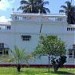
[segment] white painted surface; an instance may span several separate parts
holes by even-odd
[[[65,42],[66,46],[67,49],[72,48],[72,45],[75,44],[75,31],[67,31],[68,23],[67,25],[65,18],[67,18],[63,15],[53,15],[55,16],[51,15],[53,16],[49,15],[20,15],[21,19],[20,17],[20,21],[19,19],[15,20],[14,17],[17,16],[17,14],[12,14],[13,21],[11,21],[11,30],[6,30],[8,29],[2,30],[0,30],[0,43],[4,43],[5,45],[6,46],[13,50],[15,45],[19,47],[20,48],[24,49],[29,53],[31,53],[36,47],[39,41],[40,32],[40,28],[42,24],[42,29],[41,34],[46,35],[46,34],[49,35],[56,35],[60,38]],[[39,59],[34,62],[33,60],[31,63],[32,64],[45,64],[49,63],[47,61],[48,58],[47,57],[43,57],[43,59],[39,60]],[[22,40],[21,35],[31,35],[31,37],[30,41],[24,41]],[[67,64],[75,64],[74,61],[75,63],[75,58],[71,59],[67,58]],[[54,20],[53,22],[53,20],[54,16],[56,19],[61,17],[64,18],[64,21],[60,21]],[[22,16],[23,17],[25,16],[30,18],[28,20],[28,18],[24,20],[22,20]],[[52,18],[49,20],[50,17],[53,17],[53,18]],[[75,27],[75,25],[73,26],[72,24],[72,27]],[[5,24],[2,25],[5,25],[6,27],[7,23],[9,25],[7,22],[6,26]],[[19,13],[18,15],[19,16]]]

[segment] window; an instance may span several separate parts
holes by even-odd
[[[10,49],[6,48],[0,48],[0,55],[8,55],[8,50]]]
[[[4,48],[4,43],[0,43],[0,55],[8,55],[8,52],[9,48]]]
[[[75,58],[75,44],[73,44],[73,48],[71,49],[69,49],[69,58]]]
[[[69,58],[75,58],[75,50],[69,50]]]
[[[75,28],[69,28],[68,26],[67,31],[75,31]]]
[[[23,35],[21,36],[23,41],[29,41],[31,38],[31,36],[29,35]]]
[[[7,29],[10,30],[11,28],[11,26],[7,26]]]
[[[0,51],[0,55],[2,55],[3,54],[1,49]]]
[[[70,28],[67,28],[67,31],[70,31]]]
[[[8,50],[10,49],[6,48],[4,49],[4,53],[2,54],[7,55],[8,55]]]
[[[0,48],[4,48],[4,43],[0,43]]]
[[[72,58],[73,56],[73,52],[70,48],[69,53],[69,58]]]
[[[75,49],[75,44],[73,44],[73,49]]]

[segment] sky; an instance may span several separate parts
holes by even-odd
[[[0,3],[0,22],[6,22],[11,20],[11,14],[13,11],[14,8],[14,12],[20,12],[18,11],[17,10],[17,9],[20,5],[20,1],[22,0],[1,0]],[[50,8],[51,14],[55,14],[59,13],[60,7],[62,5],[64,5],[66,0],[46,0],[44,1],[49,1],[49,5],[46,5],[47,8],[48,6],[49,10]],[[75,0],[72,0],[72,1],[72,4],[75,4]],[[71,0],[68,0],[69,1],[71,1]]]

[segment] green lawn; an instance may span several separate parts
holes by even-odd
[[[7,68],[3,67],[0,67],[0,75],[75,75],[75,69],[71,68],[66,68],[58,69],[60,70],[56,73],[53,72],[53,69],[50,69],[50,73],[48,73],[48,69],[46,68],[22,68],[20,73],[17,72],[16,68],[12,68],[8,67]]]

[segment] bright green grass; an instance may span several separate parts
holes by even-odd
[[[16,68],[6,67],[8,68],[2,67],[0,67],[0,75],[75,75],[75,69],[71,68],[65,68],[59,69],[57,73],[54,73],[52,68],[51,68],[49,73],[47,68],[22,68],[20,73],[17,72]]]

